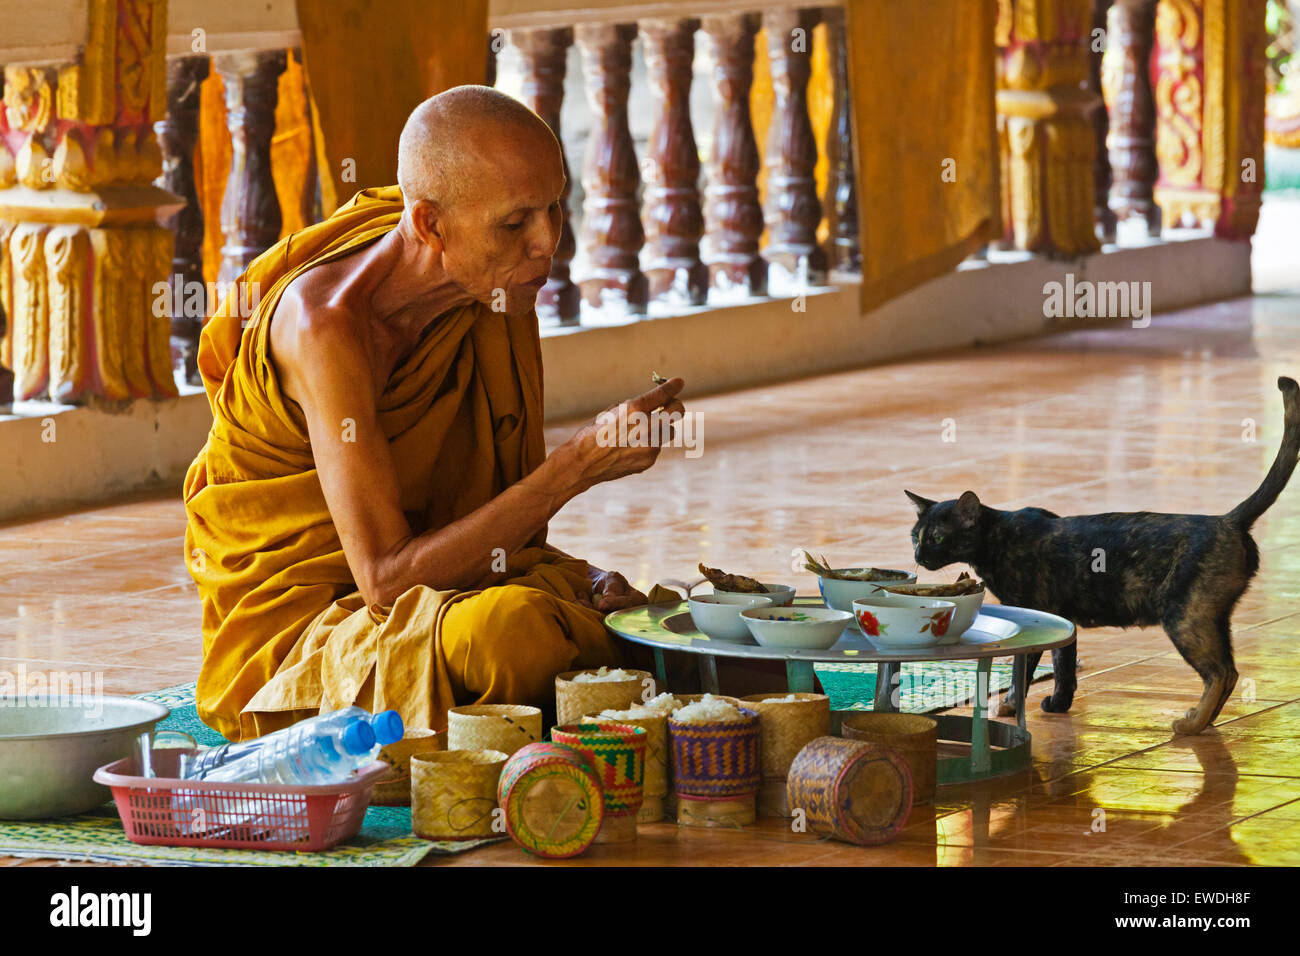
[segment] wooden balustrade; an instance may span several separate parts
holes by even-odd
[[[196,366],[197,350],[202,325],[209,309],[204,281],[202,255],[204,219],[196,190],[193,159],[199,131],[200,86],[209,73],[209,59],[205,56],[184,56],[167,60],[167,106],[165,118],[153,124],[162,155],[162,174],[157,185],[181,197],[186,206],[161,223],[175,235],[172,263],[173,291],[170,297],[171,343],[173,351],[178,355],[186,382],[200,384]]]
[[[639,265],[639,252],[645,238],[636,199],[641,177],[627,118],[631,79],[632,47],[637,31],[634,24],[587,23],[577,26],[575,36],[583,58],[587,97],[593,123],[584,166],[584,241],[590,264],[590,274],[579,283],[584,298],[592,307],[613,306],[634,314],[646,312],[650,286]]]
[[[827,257],[817,240],[817,230],[823,216],[815,179],[818,151],[808,111],[807,88],[811,72],[812,31],[819,19],[819,11],[804,9],[779,9],[764,11],[763,18],[775,101],[766,144],[764,163],[767,170],[765,216],[770,241],[763,254],[770,264],[784,268],[790,276],[809,285],[826,282]]]
[[[1093,129],[1095,145],[1093,155],[1094,200],[1093,215],[1099,237],[1105,242],[1114,242],[1116,237],[1117,219],[1109,204],[1109,195],[1113,177],[1107,146],[1110,124],[1110,119],[1103,95],[1101,74],[1107,41],[1108,12],[1114,0],[1092,0],[1091,35],[1089,39],[1089,71],[1086,89],[1095,96],[1090,118]]]
[[[761,164],[750,111],[750,92],[753,80],[754,43],[761,23],[758,14],[704,16],[702,25],[710,44],[714,64],[713,91],[717,101],[708,169],[704,214],[706,227],[702,257],[708,269],[711,287],[725,293],[734,289],[745,295],[763,295],[767,286],[767,265],[758,252],[763,228],[763,214],[756,182]]]
[[[570,265],[576,251],[576,243],[571,223],[570,201],[572,177],[560,121],[567,65],[565,55],[575,39],[572,28],[512,30],[511,40],[521,53],[524,65],[524,100],[550,126],[561,146],[566,182],[561,198],[562,214],[561,233],[547,282],[537,298],[538,317],[555,320],[562,324],[577,323],[580,313],[580,291],[571,278]]]
[[[1161,215],[1153,193],[1159,170],[1155,150],[1156,117],[1151,79],[1151,57],[1154,44],[1156,0],[1115,0],[1108,13],[1108,46],[1103,62],[1102,83],[1109,118],[1108,151],[1113,178],[1108,203],[1120,222],[1135,216],[1145,220],[1149,235],[1158,235],[1161,227]]]
[[[829,169],[829,179],[827,191],[830,241],[829,257],[831,268],[848,273],[860,272],[861,262],[859,219],[852,125],[851,86],[849,81],[844,11],[841,6],[825,9],[824,15],[834,93],[832,117],[825,146]]]

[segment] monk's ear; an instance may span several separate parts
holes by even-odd
[[[918,517],[923,517],[930,508],[934,506],[936,502],[906,490],[904,492],[914,505]]]
[[[426,199],[418,199],[409,208],[412,226],[419,239],[436,252],[441,252],[443,245],[443,234],[442,211],[436,202]]]
[[[981,507],[981,503],[974,491],[965,491],[957,501],[955,512],[959,520],[966,526],[975,524],[979,517]]]

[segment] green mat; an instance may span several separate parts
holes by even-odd
[[[369,807],[358,836],[329,850],[314,852],[267,851],[139,845],[127,840],[115,806],[110,803],[86,813],[50,821],[0,822],[0,855],[126,863],[204,866],[413,866],[429,854],[460,853],[504,838],[450,842],[425,841],[412,835],[408,807]],[[190,734],[202,746],[223,743],[222,735],[200,722],[194,704],[194,682],[136,696],[164,704],[172,710],[168,718],[158,723],[158,730],[176,730]]]
[[[0,822],[0,855],[163,865],[221,866],[226,865],[293,866],[412,866],[429,854],[455,854],[501,839],[455,842],[429,842],[411,835],[409,807],[370,807],[358,836],[330,850],[308,853],[136,845],[128,840],[112,803],[83,814],[51,821],[25,822]],[[975,693],[976,663],[972,661],[902,664],[899,685],[900,709],[906,712],[931,712],[965,704]],[[814,668],[835,710],[871,710],[877,676],[874,665],[827,663]],[[136,696],[158,702],[172,709],[169,717],[158,724],[158,730],[184,731],[203,746],[223,743],[221,735],[200,721],[194,703],[195,683],[190,683]],[[992,665],[990,693],[1003,691],[1011,685],[1011,663],[998,661]],[[1050,664],[1044,663],[1036,670],[1035,679],[1051,674]]]

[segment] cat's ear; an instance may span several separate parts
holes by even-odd
[[[937,502],[915,494],[905,489],[904,492],[913,504],[916,510],[918,517],[923,517],[930,508],[934,506]]]
[[[961,495],[955,506],[955,513],[959,521],[968,526],[976,523],[980,513],[981,503],[976,493],[968,490]]]

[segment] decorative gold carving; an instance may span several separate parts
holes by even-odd
[[[0,188],[8,188],[14,186],[17,182],[16,166],[14,157],[4,142],[0,139]]]
[[[90,188],[90,179],[80,135],[76,129],[69,129],[55,150],[53,161],[53,173],[57,187],[83,193]]]
[[[84,334],[85,307],[83,290],[88,258],[89,244],[85,230],[78,226],[59,226],[50,229],[44,243],[49,305],[49,391],[52,398],[62,402],[75,401],[85,389],[87,370],[87,345]]]
[[[94,277],[92,300],[91,324],[96,345],[97,370],[102,394],[108,399],[125,399],[131,394],[125,374],[121,322],[126,313],[123,291],[129,263],[127,229],[93,229],[89,231],[93,259]]]
[[[171,349],[171,318],[169,314],[156,315],[152,307],[154,283],[165,281],[171,272],[175,237],[171,230],[157,227],[142,228],[145,263],[145,269],[140,278],[140,286],[145,296],[143,316],[146,327],[145,355],[153,393],[165,396],[174,396],[178,394],[172,368]]]
[[[7,320],[3,324],[3,333],[0,337],[0,366],[12,369],[11,343],[13,326],[12,269],[9,241],[12,232],[15,227],[12,223],[0,221],[0,306]]]
[[[117,152],[114,133],[112,127],[102,127],[96,131],[91,181],[93,185],[100,186],[116,182],[119,178]]]
[[[150,298],[144,281],[148,274],[151,246],[147,229],[132,228],[117,231],[121,239],[126,262],[125,269],[119,276],[120,305],[117,313],[113,316],[119,338],[119,352],[128,389],[133,396],[142,397],[152,394],[152,386],[146,369],[148,344],[145,316],[150,313]]]
[[[53,114],[53,97],[45,68],[4,67],[4,102],[7,123],[10,129],[36,134],[44,132]]]
[[[16,169],[18,180],[22,185],[32,189],[43,189],[52,185],[52,178],[48,176],[49,164],[49,157],[37,136],[32,136],[22,147],[17,156]]]
[[[1156,151],[1163,183],[1177,187],[1192,187],[1200,184],[1203,166],[1201,139],[1203,99],[1201,81],[1197,73],[1201,35],[1200,13],[1193,0],[1162,0],[1157,10],[1156,27],[1159,72],[1155,92],[1158,120],[1156,140]]]
[[[48,378],[48,301],[43,250],[43,238],[48,227],[40,224],[23,223],[15,227],[10,237],[9,247],[12,261],[13,305],[10,320],[13,327],[11,342],[11,367],[15,375],[14,399],[33,399],[43,392]]]

